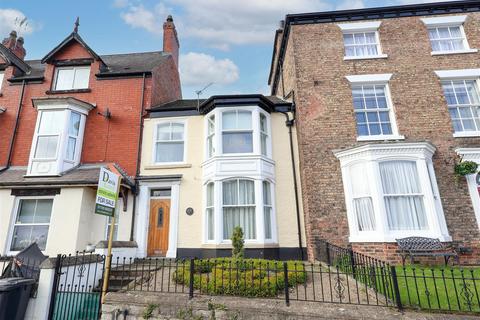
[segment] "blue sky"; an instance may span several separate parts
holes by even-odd
[[[40,59],[72,31],[76,16],[80,17],[79,33],[97,53],[104,54],[162,50],[162,24],[168,14],[173,14],[181,45],[181,59],[180,63],[183,97],[190,98],[195,97],[195,91],[212,82],[212,86],[205,91],[204,96],[232,93],[268,93],[267,80],[271,57],[274,33],[279,21],[288,13],[306,12],[428,2],[419,0],[246,0],[239,1],[223,0],[86,0],[76,1],[54,0],[0,0],[0,37],[4,38],[16,24],[15,20],[27,18],[28,25],[20,28],[20,34],[24,36],[28,59]]]

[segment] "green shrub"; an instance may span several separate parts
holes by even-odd
[[[238,226],[234,228],[231,240],[232,242],[232,257],[237,259],[241,259],[244,258],[244,236],[243,231],[241,227]]]
[[[455,165],[455,173],[460,176],[465,176],[467,175],[476,173],[478,169],[478,165],[476,162],[470,161],[463,161]]]
[[[228,295],[254,297],[274,297],[284,290],[285,285],[284,280],[284,271],[283,262],[259,259],[243,259],[225,258],[227,259],[209,260],[195,260],[195,269],[193,283],[194,289],[198,290],[202,293],[221,295]],[[287,261],[288,277],[288,285],[291,287],[305,283],[307,278],[303,262],[295,261]],[[173,279],[177,284],[189,285],[190,279],[190,262],[187,262],[185,268],[179,269],[173,274]],[[197,264],[208,267],[196,268]]]

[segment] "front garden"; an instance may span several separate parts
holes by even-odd
[[[278,261],[259,259],[248,259],[225,258],[221,259],[214,259],[194,260],[193,284],[193,288],[202,294],[217,295],[228,295],[252,297],[278,297],[285,289],[285,279],[287,279],[289,288],[306,283],[307,275],[303,262],[297,261],[291,261],[287,262],[287,277],[285,277],[284,267],[284,263]],[[176,283],[189,286],[191,279],[191,265],[192,261],[187,261],[185,266],[176,270],[173,275],[173,278]]]

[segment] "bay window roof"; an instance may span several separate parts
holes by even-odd
[[[243,95],[219,95],[213,96],[207,99],[183,99],[174,101],[159,105],[153,106],[147,110],[152,118],[159,117],[182,116],[206,114],[216,108],[251,106],[253,105],[258,106],[269,113],[274,112],[288,112],[293,110],[293,106],[291,102],[287,101],[275,96],[266,96],[259,94],[245,94]]]

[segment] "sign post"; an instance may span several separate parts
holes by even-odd
[[[100,171],[95,208],[95,213],[111,217],[111,225],[108,240],[108,247],[105,265],[105,270],[103,280],[101,303],[105,303],[105,297],[108,285],[108,282],[111,265],[111,257],[112,245],[115,221],[115,210],[117,205],[119,192],[121,181],[121,177],[107,169],[102,167]]]

